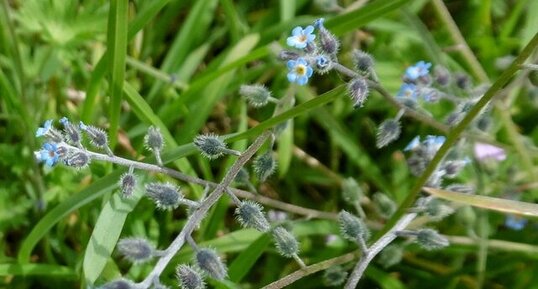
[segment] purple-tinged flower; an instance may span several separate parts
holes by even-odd
[[[40,151],[38,151],[34,152],[35,156],[39,162],[44,162],[47,166],[51,167],[55,165],[58,161],[60,155],[59,153],[57,144],[53,143],[45,143]]]
[[[505,220],[505,221],[504,225],[509,228],[513,230],[518,230],[516,231],[522,230],[525,226],[527,224],[528,220],[517,216],[512,215],[508,215]]]
[[[315,28],[319,29],[323,27],[324,27],[324,23],[325,19],[324,18],[320,18],[316,20],[315,20],[313,25],[314,25]]]
[[[417,88],[415,84],[409,83],[403,83],[401,86],[399,91],[396,96],[398,97],[396,98],[411,99],[415,101],[416,101],[418,92],[417,93]]]
[[[479,143],[475,143],[474,148],[474,154],[476,158],[480,161],[491,160],[501,161],[506,159],[506,154],[504,150],[504,149],[489,144]]]
[[[44,123],[43,127],[39,127],[36,132],[36,135],[34,136],[38,137],[45,136],[52,128],[52,126],[53,120],[48,120]]]
[[[62,125],[66,126],[69,122],[70,121],[66,118],[68,117],[62,117],[59,121]]]
[[[308,65],[307,61],[303,58],[299,58],[296,60],[290,60],[286,63],[289,70],[287,77],[290,82],[295,82],[300,85],[305,85],[308,81],[309,77],[311,77],[313,73],[313,69]]]
[[[299,26],[295,27],[292,31],[292,36],[288,37],[287,40],[287,44],[288,46],[295,47],[299,49],[303,49],[306,48],[307,44],[312,42],[315,38],[316,36],[313,34],[314,28],[311,24],[304,29],[303,28]]]
[[[418,61],[415,65],[411,66],[406,69],[404,77],[405,79],[410,81],[414,81],[429,74],[429,70],[432,64],[422,61]]]

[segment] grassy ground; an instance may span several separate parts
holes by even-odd
[[[396,215],[405,213],[424,183],[410,173],[403,148],[417,135],[444,135],[456,142],[460,133],[443,125],[455,106],[450,100],[421,107],[432,117],[428,122],[404,116],[400,138],[386,147],[376,148],[377,126],[398,112],[394,105],[373,88],[365,105],[355,110],[344,88],[349,78],[333,71],[323,75],[315,74],[305,87],[288,83],[286,63],[277,58],[293,28],[307,25],[324,16],[327,26],[340,40],[339,60],[344,65],[352,67],[352,50],[361,48],[375,58],[375,70],[383,89],[393,96],[399,91],[405,69],[420,60],[447,67],[454,75],[467,75],[472,89],[450,91],[457,97],[481,96],[476,92],[482,84],[498,84],[487,114],[487,134],[465,127],[466,141],[451,145],[460,156],[467,156],[472,160],[452,182],[474,185],[477,194],[534,203],[537,198],[538,89],[528,79],[529,70],[508,74],[509,66],[538,31],[538,2],[530,0],[441,1],[403,0],[349,1],[321,1],[287,0],[258,1],[98,0],[0,0],[0,288],[74,288],[99,285],[122,276],[140,282],[151,270],[154,264],[131,265],[113,249],[119,237],[144,236],[159,248],[166,248],[186,223],[186,210],[164,211],[156,209],[150,199],[138,197],[124,203],[118,196],[117,179],[127,169],[96,161],[80,171],[60,165],[50,169],[35,161],[33,152],[43,144],[34,134],[47,118],[57,121],[63,116],[108,130],[110,143],[115,155],[140,160],[152,154],[144,149],[144,136],[150,124],[161,129],[166,145],[163,158],[169,167],[211,181],[220,182],[236,157],[209,161],[198,154],[191,143],[196,134],[211,132],[227,136],[231,148],[243,151],[262,131],[288,119],[287,126],[275,144],[278,171],[265,182],[253,181],[260,195],[294,205],[328,213],[314,217],[288,210],[286,224],[300,242],[300,256],[307,266],[331,259],[350,271],[359,258],[345,254],[357,251],[357,245],[340,238],[335,215],[342,209],[354,212],[355,208],[342,198],[342,183],[348,176],[356,180],[364,193],[363,206],[375,232],[382,232],[398,218],[386,219],[377,214],[370,196],[381,191],[402,206]],[[448,237],[452,245],[440,251],[426,251],[414,244],[407,245],[401,262],[387,269],[374,260],[358,288],[538,288],[538,254],[536,225],[531,219],[521,231],[505,227],[506,214],[465,206],[465,201],[450,203],[457,212],[436,224],[426,223]],[[234,207],[227,196],[215,205],[193,236],[199,244],[212,246],[225,257],[230,277],[225,281],[207,280],[214,288],[260,288],[299,269],[297,263],[278,254],[269,235],[242,228],[233,218]],[[241,84],[264,83],[281,102],[254,110],[238,93]],[[474,161],[472,147],[479,137],[506,149],[506,161],[485,164]],[[161,281],[175,289],[174,266],[192,260],[192,248],[183,247],[162,275]],[[295,281],[289,288],[326,288],[321,271]],[[204,187],[177,182],[191,200],[200,198]],[[172,181],[168,176],[138,172],[142,182],[151,180]],[[536,63],[536,51],[532,52],[527,63]],[[266,211],[281,211],[265,204]]]

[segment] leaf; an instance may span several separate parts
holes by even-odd
[[[83,271],[87,284],[93,284],[99,276],[104,268],[113,251],[121,233],[123,226],[128,214],[132,211],[140,199],[143,194],[135,194],[134,198],[126,199],[121,197],[121,195],[116,193],[111,198],[105,205],[100,214],[85,252],[83,263]]]
[[[0,264],[0,276],[43,276],[60,278],[60,277],[72,279],[76,279],[77,275],[73,269],[64,266],[45,264]]]
[[[228,275],[230,280],[237,283],[241,281],[243,277],[247,275],[250,270],[271,242],[271,237],[267,234],[262,234],[258,239],[252,243],[243,251],[236,257],[229,267]]]
[[[538,217],[538,204],[524,202],[512,200],[497,198],[487,196],[473,195],[450,191],[426,187],[424,187],[423,191],[440,198],[451,201],[500,212],[521,215]]]

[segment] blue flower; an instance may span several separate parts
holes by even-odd
[[[324,18],[320,18],[316,20],[315,19],[314,26],[315,28],[320,29],[322,27],[324,27],[324,23],[325,19]]]
[[[303,28],[299,26],[295,27],[292,31],[292,36],[288,37],[287,40],[287,45],[301,49],[304,49],[307,45],[308,43],[312,42],[315,38],[316,37],[312,32],[314,31],[314,27],[310,25],[303,29]]]
[[[404,151],[408,151],[413,150],[419,146],[420,144],[420,138],[421,137],[417,136],[404,148]]]
[[[79,128],[84,131],[86,131],[88,128],[89,127],[82,122],[81,120],[79,123]]]
[[[67,117],[62,117],[59,121],[63,126],[67,126],[65,125],[69,124],[69,119],[68,121]]]
[[[308,78],[312,76],[313,70],[308,64],[304,58],[299,58],[296,60],[290,60],[286,63],[289,70],[287,77],[290,82],[295,82],[300,85],[304,85],[308,82]]]
[[[53,120],[48,120],[44,123],[43,127],[39,127],[36,132],[36,137],[40,137],[45,135],[51,130],[52,126],[52,124]]]
[[[47,166],[51,167],[55,165],[58,161],[59,157],[58,146],[54,143],[45,143],[40,151],[34,153],[39,162],[44,162]]]
[[[330,59],[324,55],[320,55],[315,58],[317,68],[322,69],[323,69],[327,68],[330,64]]]
[[[424,141],[422,142],[427,146],[434,146],[438,148],[444,143],[446,139],[444,136],[440,136],[428,135]]]
[[[418,92],[417,91],[416,85],[411,83],[403,83],[401,86],[399,91],[396,96],[399,98],[404,98],[411,99],[416,101]]]
[[[407,68],[404,76],[407,80],[414,81],[421,77],[427,76],[429,72],[429,68],[430,68],[432,64],[423,61],[419,61],[414,65]]]
[[[505,224],[504,225],[509,228],[517,231],[522,230],[525,226],[527,224],[528,220],[523,218],[511,215],[508,215],[505,220]]]

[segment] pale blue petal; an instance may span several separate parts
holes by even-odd
[[[300,85],[305,85],[308,81],[308,77],[304,76],[300,76],[297,80],[297,83]]]
[[[298,58],[297,60],[297,64],[301,64],[306,66],[307,65],[308,65],[307,61],[303,58]]]
[[[287,42],[286,42],[288,46],[294,47],[296,44],[296,38],[295,36],[291,36],[287,38]]]
[[[304,34],[310,34],[314,31],[314,27],[311,25],[307,26],[304,30]]]
[[[295,36],[301,35],[303,31],[302,27],[298,26],[296,27],[292,30],[292,35]]]
[[[288,70],[289,69],[293,69],[297,64],[295,60],[289,60],[287,63]]]
[[[287,75],[287,77],[288,81],[292,82],[296,82],[295,81],[297,78],[297,74],[293,72],[289,72]]]
[[[307,66],[306,76],[309,77],[311,77],[313,73],[313,69],[309,66]]]

